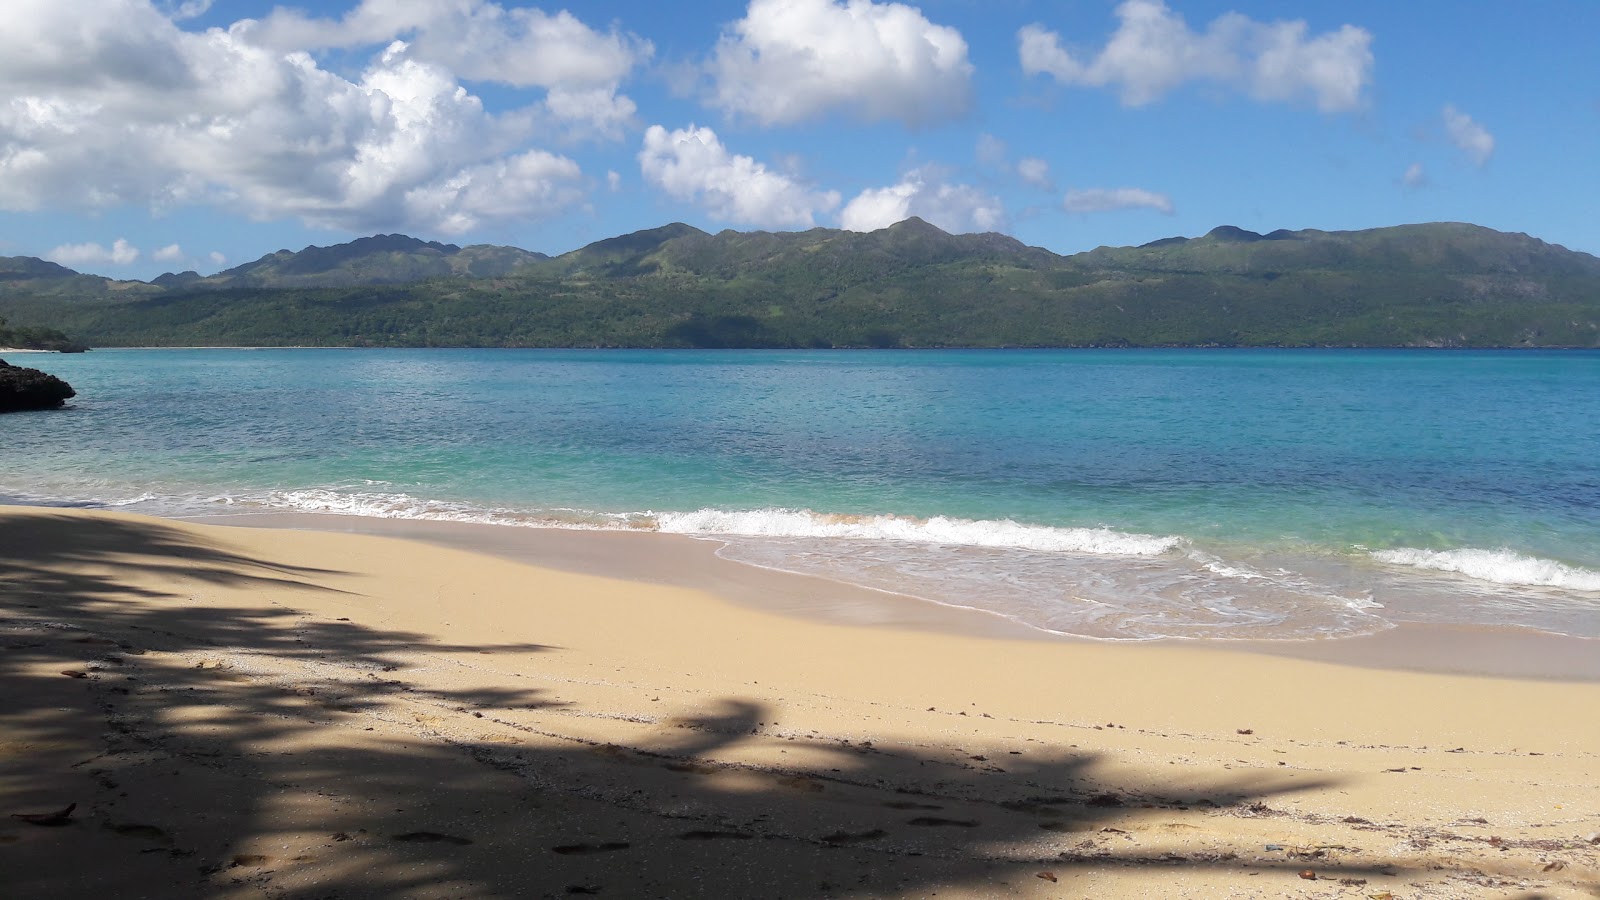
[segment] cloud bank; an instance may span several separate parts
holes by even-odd
[[[1059,35],[1037,24],[1024,27],[1018,33],[1019,58],[1027,74],[1047,74],[1064,84],[1114,89],[1126,106],[1145,106],[1187,82],[1207,82],[1231,87],[1261,101],[1311,100],[1322,112],[1348,111],[1360,107],[1373,70],[1372,34],[1351,24],[1313,37],[1305,20],[1258,22],[1235,12],[1216,18],[1202,33],[1192,30],[1183,18],[1159,0],[1127,0],[1115,9],[1121,24],[1098,54],[1076,56],[1063,47]]]
[[[493,82],[519,88],[542,88],[548,92],[542,110],[553,119],[600,136],[616,139],[637,110],[632,100],[618,93],[622,81],[654,54],[651,42],[615,29],[605,33],[592,28],[565,10],[551,14],[535,8],[506,7],[481,0],[454,0],[450,2],[401,2],[397,0],[365,0],[339,19],[311,17],[298,10],[278,7],[263,20],[240,22],[231,31],[254,43],[283,52],[379,46],[404,38],[414,59],[445,68],[465,80]]]
[[[1064,196],[1062,206],[1067,212],[1084,213],[1093,213],[1132,209],[1152,209],[1171,216],[1175,211],[1175,207],[1168,195],[1137,188],[1092,188],[1068,190]]]
[[[405,228],[455,235],[489,224],[551,217],[582,202],[589,186],[575,161],[535,145],[564,102],[590,90],[605,94],[646,49],[622,36],[591,31],[566,13],[553,16],[464,0],[456,4],[407,4],[369,0],[336,24],[284,13],[223,29],[188,33],[146,1],[98,0],[61,4],[46,0],[11,0],[0,21],[0,210],[71,208],[93,211],[134,204],[156,209],[207,203],[261,219],[292,217],[314,226],[360,231]],[[454,63],[482,77],[549,87],[548,107],[492,115],[460,81]],[[379,48],[359,75],[347,77],[321,67],[305,47],[354,46],[406,30],[422,46],[396,39]],[[434,17],[429,9],[460,6],[470,13],[462,19]],[[570,52],[523,56],[571,39]],[[597,101],[600,119],[614,122],[618,107]],[[469,59],[467,41],[482,39],[486,52]]]
[[[129,265],[138,260],[141,254],[140,250],[130,245],[126,239],[117,238],[110,249],[96,243],[67,244],[56,247],[46,255],[46,259],[68,267],[91,265]]]

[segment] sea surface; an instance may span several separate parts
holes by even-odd
[[[1106,639],[1306,639],[1375,632],[1406,622],[1518,627],[1600,639],[1600,354],[1590,352],[1314,351],[1222,350],[912,351],[206,350],[105,350],[14,359],[65,377],[79,393],[69,410],[0,416],[0,501],[114,508],[171,516],[295,511],[565,528],[656,530],[720,541],[722,557],[991,612],[1044,631]]]

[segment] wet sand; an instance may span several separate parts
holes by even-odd
[[[647,535],[579,535],[542,542],[540,565],[463,536],[480,553],[390,536],[267,528],[226,528],[97,511],[0,508],[0,871],[14,896],[223,897],[809,897],[1018,896],[1593,897],[1600,880],[1600,683],[1389,670],[1206,646],[1019,639],[990,618],[717,561],[709,543]],[[57,825],[10,815],[60,812]]]
[[[741,605],[838,624],[871,625],[1010,639],[1102,643],[1045,632],[996,615],[794,573],[771,571],[717,557],[719,542],[676,535],[639,532],[536,529],[466,523],[298,513],[260,513],[195,519],[200,523],[392,536],[491,555],[544,568],[702,590]],[[1535,679],[1600,682],[1600,641],[1516,629],[1405,624],[1374,634],[1323,640],[1199,642],[1214,647],[1380,669]],[[1196,642],[1176,639],[1151,643],[1185,646]]]

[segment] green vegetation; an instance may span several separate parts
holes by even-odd
[[[870,235],[826,229],[792,233],[706,233],[681,223],[613,238],[552,259],[509,248],[439,246],[396,235],[270,256],[210,278],[166,276],[153,282],[106,282],[96,287],[70,269],[9,279],[0,259],[0,312],[18,321],[49,322],[97,345],[237,345],[683,347],[1316,346],[1600,347],[1600,259],[1526,237],[1453,222],[1351,232],[1283,231],[1262,235],[1226,226],[1194,239],[1173,238],[1134,248],[1102,248],[1066,258],[995,234],[952,236],[915,218]]]
[[[6,319],[0,317],[0,348],[35,350],[46,350],[62,352],[85,352],[88,347],[69,338],[61,332],[50,328],[8,328]]]

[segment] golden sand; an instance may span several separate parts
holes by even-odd
[[[0,508],[0,896],[15,897],[990,897],[1469,897],[1600,896],[1600,684],[1400,672],[1218,649],[1031,641],[902,627],[839,624],[750,608],[692,588],[693,571],[650,583],[532,565],[393,537],[202,526],[106,512]],[[10,816],[61,812],[57,825]],[[764,572],[776,594],[798,583]]]

